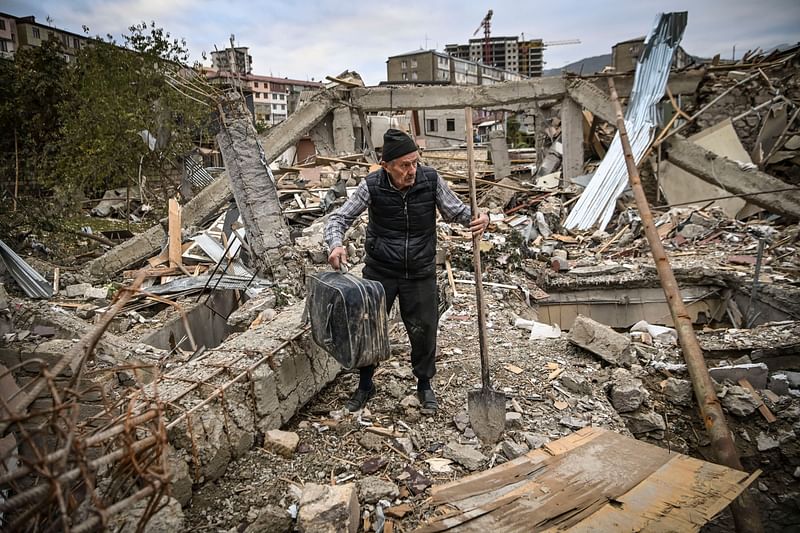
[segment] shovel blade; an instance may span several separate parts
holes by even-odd
[[[506,398],[504,394],[487,388],[468,392],[468,411],[470,423],[475,434],[484,444],[496,444],[505,429]]]

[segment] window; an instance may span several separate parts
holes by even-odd
[[[402,60],[401,63],[401,69],[404,69],[404,71],[407,67],[407,62],[406,60]]]
[[[418,75],[416,71],[413,71],[412,74],[412,80],[416,80],[418,79]]]
[[[278,97],[281,100],[285,100],[285,95],[283,94],[279,94]]]
[[[436,132],[438,128],[438,119],[427,119],[427,131],[430,132]]]
[[[450,118],[446,119],[446,131],[451,132],[455,131],[455,119],[453,118]]]
[[[408,80],[408,74],[404,72],[401,74],[402,80]]]
[[[0,52],[8,52],[8,50],[7,41],[3,40],[0,40]]]
[[[77,39],[79,38],[73,38],[73,48],[78,49],[80,49],[80,41]]]
[[[259,82],[255,81],[257,82],[254,82],[254,87],[257,88],[259,87]]]
[[[280,107],[281,110],[286,110],[286,104],[281,104]]]
[[[34,38],[39,39],[41,38],[39,28],[34,27],[33,29],[32,27],[32,34]]]
[[[417,59],[413,58],[415,59],[411,59],[411,68],[417,68]]]
[[[5,20],[1,19],[0,20],[0,30],[6,30]]]

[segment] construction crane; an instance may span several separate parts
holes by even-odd
[[[568,39],[566,40],[550,41],[546,41],[543,43],[545,47],[552,46],[564,45],[581,44],[580,39]]]
[[[492,61],[491,53],[490,30],[490,22],[494,11],[490,9],[485,16],[478,27],[473,34],[473,38],[483,27],[484,31],[484,37],[482,61],[487,65],[491,65]]]

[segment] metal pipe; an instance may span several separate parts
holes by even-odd
[[[738,470],[743,469],[707,368],[687,310],[683,302],[678,285],[657,231],[649,205],[645,195],[629,143],[622,110],[612,77],[608,77],[611,101],[615,109],[617,126],[625,158],[630,183],[663,290],[665,294],[675,328],[678,334],[683,354],[714,454],[719,463]],[[731,505],[737,532],[763,532],[758,510],[746,489]]]

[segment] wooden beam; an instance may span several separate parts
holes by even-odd
[[[168,231],[169,261],[171,267],[177,267],[182,265],[181,232],[181,208],[176,199],[170,197],[169,201],[168,218]]]

